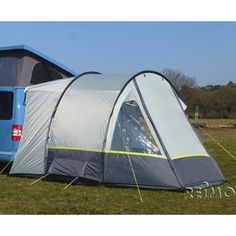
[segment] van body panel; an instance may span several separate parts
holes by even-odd
[[[19,141],[12,141],[12,125],[23,125],[24,114],[25,110],[24,101],[24,88],[15,87],[7,86],[1,86],[0,89],[0,161],[8,161],[12,160],[16,152],[19,145]]]

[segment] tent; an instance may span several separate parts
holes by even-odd
[[[30,47],[25,45],[16,45],[18,46],[2,47],[0,49],[0,86],[9,86],[24,87],[44,82],[60,79],[77,75],[77,73],[73,72],[68,68],[45,55]]]
[[[223,183],[224,177],[213,158],[206,151],[197,135],[188,121],[184,111],[184,106],[170,82],[162,75],[153,71],[144,71],[133,76],[129,75],[107,75],[92,73],[84,74],[78,77],[55,81],[29,87],[26,92],[26,114],[21,143],[10,172],[11,175],[35,176],[44,176],[67,180],[77,178],[77,182],[86,181],[115,186],[137,186],[147,188],[153,188],[183,190],[188,187],[211,186]]]

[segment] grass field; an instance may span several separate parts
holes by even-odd
[[[60,183],[41,181],[32,186],[28,185],[34,180],[27,178],[23,178],[9,177],[5,175],[0,175],[0,214],[236,214],[236,196],[231,188],[236,189],[236,160],[234,160],[228,155],[204,133],[200,132],[206,147],[209,152],[214,156],[224,175],[229,182],[221,186],[220,190],[215,188],[216,193],[221,192],[221,194],[210,195],[210,189],[206,192],[198,192],[194,191],[192,199],[188,194],[179,192],[150,190],[141,190],[141,194],[144,202],[141,204],[137,190],[134,188],[118,188],[87,186],[72,186],[65,190],[62,189],[67,185]],[[221,143],[226,148],[236,155],[236,129],[204,129],[211,135]]]

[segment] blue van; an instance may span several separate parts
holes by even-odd
[[[24,45],[0,48],[0,161],[9,161],[13,160],[18,147],[22,132],[24,117],[24,93],[25,87],[54,80],[75,76],[76,73],[44,55],[29,47]]]

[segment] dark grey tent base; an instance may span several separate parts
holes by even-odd
[[[75,180],[73,183],[72,185],[96,186],[102,186],[118,188],[137,188],[137,184],[113,183],[102,183],[91,179],[87,179],[79,176],[77,180],[74,179],[77,177],[68,176],[60,175],[50,174],[41,180],[44,181],[63,183],[67,183],[68,184]],[[190,190],[191,188],[195,190],[204,189],[220,185],[226,182],[226,180],[218,180],[220,181],[216,181],[208,183],[208,185],[201,183],[197,183],[181,188],[182,187],[178,188],[164,186],[146,185],[138,184],[139,189],[150,190],[166,190],[180,192],[185,192]],[[23,174],[12,174],[8,176],[13,177],[19,177],[26,178],[35,179],[43,177],[42,175],[29,174],[25,174],[21,173]]]
[[[174,160],[174,163],[176,168],[180,174],[182,185],[179,185],[174,175],[169,174],[173,172],[166,172],[169,167],[168,161],[164,159],[140,156],[120,154],[107,154],[96,152],[73,150],[49,150],[48,155],[48,159],[46,171],[50,176],[54,176],[54,180],[62,179],[65,183],[65,178],[69,179],[68,182],[79,176],[78,180],[75,182],[103,184],[109,186],[137,187],[134,178],[136,178],[140,188],[157,189],[184,190],[190,188],[207,188],[224,182],[224,178],[216,171],[218,168],[213,158],[209,157],[191,157]],[[162,180],[160,177],[168,174],[168,183]],[[132,167],[130,166],[129,157],[132,163]],[[133,167],[135,175],[131,172]],[[191,165],[192,162],[195,165]]]
[[[75,180],[76,177],[69,176],[55,175],[51,174],[53,175],[50,175],[46,176],[44,180],[52,182],[56,182],[65,183],[69,184],[70,183],[74,180],[73,185],[81,185],[94,186],[98,186],[102,184],[100,182],[89,179],[81,178],[83,177],[77,177],[79,178]]]

